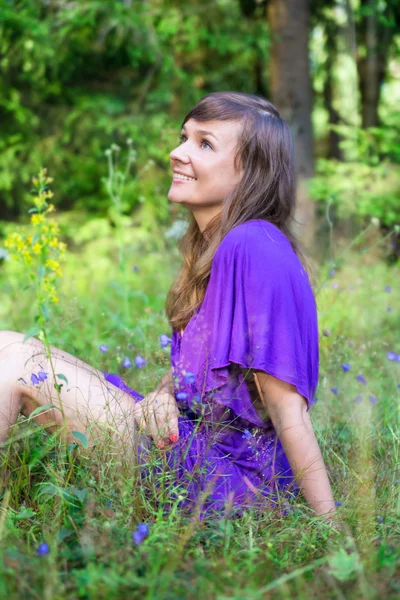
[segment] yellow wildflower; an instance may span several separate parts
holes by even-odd
[[[45,222],[45,215],[43,214],[39,214],[35,213],[37,214],[33,214],[31,218],[31,224],[35,226],[41,224]]]
[[[35,254],[39,254],[42,248],[41,244],[37,243],[36,242],[32,249],[33,253]]]

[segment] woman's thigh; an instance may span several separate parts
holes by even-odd
[[[51,347],[51,361],[47,358],[44,344],[36,338],[30,338],[23,343],[24,335],[16,332],[0,331],[0,386],[6,378],[12,392],[21,399],[21,412],[27,416],[38,407],[50,404],[54,407],[36,415],[35,420],[40,424],[51,429],[64,426],[67,435],[71,440],[71,431],[78,431],[85,434],[92,443],[98,441],[101,431],[110,433],[121,440],[132,443],[135,429],[133,416],[134,398],[111,383],[106,381],[102,372],[61,349]],[[63,375],[67,381],[53,375],[52,366],[56,375]],[[62,386],[58,392],[55,387],[55,383]]]

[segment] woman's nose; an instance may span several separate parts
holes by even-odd
[[[176,160],[182,162],[189,162],[188,152],[184,149],[184,144],[180,144],[182,145],[178,145],[175,149],[171,151],[170,155],[170,159],[172,160]]]

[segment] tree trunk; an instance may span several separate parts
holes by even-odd
[[[306,246],[312,243],[315,231],[315,204],[307,193],[307,181],[313,174],[313,141],[311,116],[313,99],[309,67],[309,0],[268,0],[267,13],[271,34],[270,87],[272,100],[290,127],[294,138],[296,165],[297,189],[297,203],[295,232],[302,240]]]

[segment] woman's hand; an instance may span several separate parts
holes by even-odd
[[[178,422],[178,416],[180,415],[175,397],[171,393],[165,392],[150,392],[140,401],[135,404],[134,415],[137,424],[144,433],[152,437],[159,447],[162,448],[169,443],[176,443],[179,437]]]

